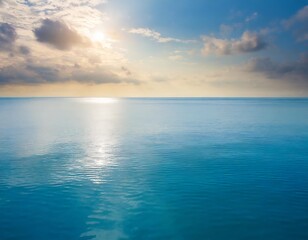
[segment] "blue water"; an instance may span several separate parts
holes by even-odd
[[[62,240],[79,239],[148,239],[253,240],[257,239],[284,240],[308,239],[308,99],[73,99],[32,98],[28,99],[0,99],[0,239]]]

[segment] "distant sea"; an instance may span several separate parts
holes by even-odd
[[[267,98],[203,98],[111,99],[89,98],[1,98],[0,103],[0,240],[59,240],[88,239],[111,240],[115,239],[214,240],[308,240],[308,99]]]

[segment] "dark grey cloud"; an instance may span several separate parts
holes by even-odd
[[[30,55],[31,51],[27,46],[21,45],[23,46],[19,46],[18,48],[18,52],[22,54],[23,55]]]
[[[77,45],[83,45],[88,44],[88,41],[75,30],[71,28],[63,22],[59,21],[54,21],[49,19],[45,19],[40,27],[35,29],[34,33],[38,41],[40,42],[49,44],[60,50],[68,50]]]
[[[11,66],[5,67],[0,69],[0,86],[3,85],[11,85],[18,84],[27,85],[47,83],[54,82],[64,79],[60,78],[59,71],[56,69],[31,65],[22,66],[18,65],[19,66]]]
[[[287,81],[291,83],[297,84],[303,84],[308,87],[308,54],[303,54],[298,61],[286,62],[282,63],[276,62],[269,58],[257,58],[252,60],[245,65],[245,70],[251,72],[259,73],[271,79],[277,79]]]
[[[32,52],[31,51],[28,47],[23,45],[19,46],[16,46],[16,40],[18,37],[18,36],[15,29],[11,24],[5,23],[0,23],[0,51],[3,51],[8,52],[11,57],[13,57],[17,55],[28,55]]]
[[[15,28],[11,25],[7,23],[0,23],[0,51],[11,51],[17,38],[17,34]]]
[[[241,38],[237,40],[234,40],[222,39],[210,36],[203,36],[202,38],[204,42],[204,46],[201,52],[205,55],[213,54],[220,55],[227,55],[240,54],[259,51],[264,49],[268,46],[267,42],[265,42],[260,34],[255,33],[246,31],[247,32],[244,32]]]
[[[33,64],[29,64],[23,65],[11,66],[0,68],[0,85],[32,85],[50,83],[59,83],[64,82],[73,81],[85,84],[117,84],[121,83],[136,84],[141,83],[135,79],[122,76],[112,72],[105,69],[95,69],[91,71],[89,70],[74,67],[74,66],[70,68],[50,67]]]

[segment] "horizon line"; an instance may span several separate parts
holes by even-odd
[[[64,99],[82,98],[87,99],[303,99],[308,98],[308,96],[253,96],[249,97],[235,96],[230,97],[230,96],[224,97],[226,96],[209,97],[203,96],[193,97],[195,96],[189,97],[175,97],[171,96],[165,97],[108,97],[98,96],[100,97],[94,96],[43,96],[0,96],[0,99],[37,99],[41,98]]]

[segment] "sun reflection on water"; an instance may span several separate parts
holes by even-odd
[[[117,153],[118,141],[116,134],[118,127],[118,122],[116,117],[119,109],[117,104],[111,105],[119,100],[115,98],[86,98],[81,100],[84,103],[90,104],[82,109],[83,113],[83,129],[85,129],[84,139],[81,140],[83,150],[85,154],[85,158],[80,158],[76,165],[82,169],[80,169],[84,176],[94,183],[104,183],[110,171],[117,166]]]
[[[86,98],[81,100],[83,101],[81,102],[87,103],[102,104],[109,104],[116,103],[118,100],[115,98]]]

